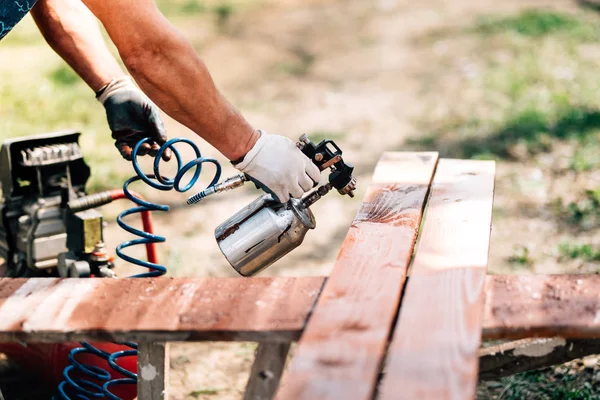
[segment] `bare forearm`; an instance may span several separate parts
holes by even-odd
[[[75,71],[95,92],[114,78],[124,75],[123,71],[106,46],[103,39],[96,19],[80,0],[39,0],[31,11],[34,19],[41,32],[49,44]]]
[[[253,144],[253,129],[240,114],[217,90],[205,65],[196,55],[191,46],[184,40],[163,43],[158,50],[139,53],[135,52],[130,55],[124,55],[124,61],[129,70],[140,86],[164,111],[203,137],[230,159],[236,159],[244,155]]]
[[[165,112],[204,138],[231,160],[241,157],[255,144],[258,135],[240,114],[217,90],[206,67],[187,40],[161,15],[152,1],[140,0],[134,2],[123,0],[85,0],[89,7],[101,20],[119,51],[124,62],[134,78],[150,98]],[[112,8],[106,7],[106,3],[112,3]]]

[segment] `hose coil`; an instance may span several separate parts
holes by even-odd
[[[171,139],[161,146],[154,159],[153,166],[153,174],[145,174],[141,169],[137,160],[137,155],[141,145],[151,139],[146,138],[139,141],[135,146],[132,153],[132,165],[137,175],[124,182],[123,189],[126,197],[137,205],[122,212],[117,218],[117,222],[120,227],[139,238],[126,241],[117,246],[116,253],[123,260],[149,270],[130,277],[135,278],[156,277],[164,275],[167,271],[166,267],[156,262],[141,260],[126,254],[122,250],[132,246],[151,243],[165,243],[166,237],[146,232],[126,224],[123,220],[126,216],[147,211],[169,211],[169,206],[143,200],[133,195],[129,189],[130,184],[140,180],[157,190],[166,191],[175,190],[179,192],[185,192],[191,189],[199,179],[203,164],[208,163],[215,165],[215,174],[207,189],[213,186],[219,181],[221,174],[221,165],[216,159],[203,157],[198,147],[191,140],[184,138],[177,138]],[[137,374],[123,368],[116,363],[118,358],[137,356],[137,344],[133,342],[123,343],[132,350],[122,350],[111,354],[100,350],[86,342],[81,342],[81,347],[74,348],[69,354],[69,364],[63,372],[63,379],[58,388],[58,398],[63,400],[108,398],[112,400],[122,400],[109,390],[117,385],[137,384]],[[112,380],[110,372],[98,367],[84,364],[77,361],[77,355],[86,353],[94,355],[106,361],[112,370],[125,377]],[[173,179],[160,174],[160,164],[164,152],[170,147],[177,163],[177,171]],[[178,143],[183,143],[189,145],[195,153],[196,158],[184,165],[180,152],[173,146]],[[182,180],[186,173],[195,167],[195,171],[188,182],[182,186]]]

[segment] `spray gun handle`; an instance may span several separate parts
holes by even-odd
[[[243,184],[250,179],[244,174],[239,174],[226,179],[222,182],[216,184],[192,196],[187,199],[187,204],[190,205],[198,203],[205,198],[214,194],[234,189],[243,185]]]
[[[192,196],[187,199],[187,204],[190,205],[199,203],[205,198],[224,191],[231,190],[244,185],[244,183],[251,180],[246,174],[239,174],[226,179],[222,183],[218,183]],[[306,145],[312,143],[304,133],[296,144],[298,148],[302,149]]]

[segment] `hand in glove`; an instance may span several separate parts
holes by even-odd
[[[242,161],[234,164],[235,168],[249,176],[257,185],[267,192],[272,194],[275,199],[283,203],[287,202],[290,197],[299,198],[314,187],[319,182],[320,172],[317,166],[299,150],[293,141],[283,136],[269,134],[261,131],[261,135],[252,149],[244,156]]]
[[[164,125],[159,113],[158,109],[142,91],[134,85],[132,79],[127,76],[112,81],[106,86],[98,91],[96,97],[105,107],[108,122],[116,146],[123,158],[130,161],[134,146],[140,140],[148,137],[152,139],[143,144],[138,151],[138,155],[148,155],[155,156],[161,145],[165,143],[167,139]],[[172,153],[168,148],[163,154],[163,159],[168,162]]]

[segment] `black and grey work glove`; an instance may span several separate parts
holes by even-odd
[[[138,155],[148,155],[155,156],[161,145],[167,141],[166,131],[158,109],[144,93],[135,85],[130,77],[126,76],[121,78],[115,79],[96,93],[97,100],[104,105],[106,111],[107,119],[116,146],[124,159],[131,160],[132,151],[138,141],[147,137],[152,139],[140,146]],[[168,148],[163,154],[162,158],[167,161],[171,158],[172,153]]]

